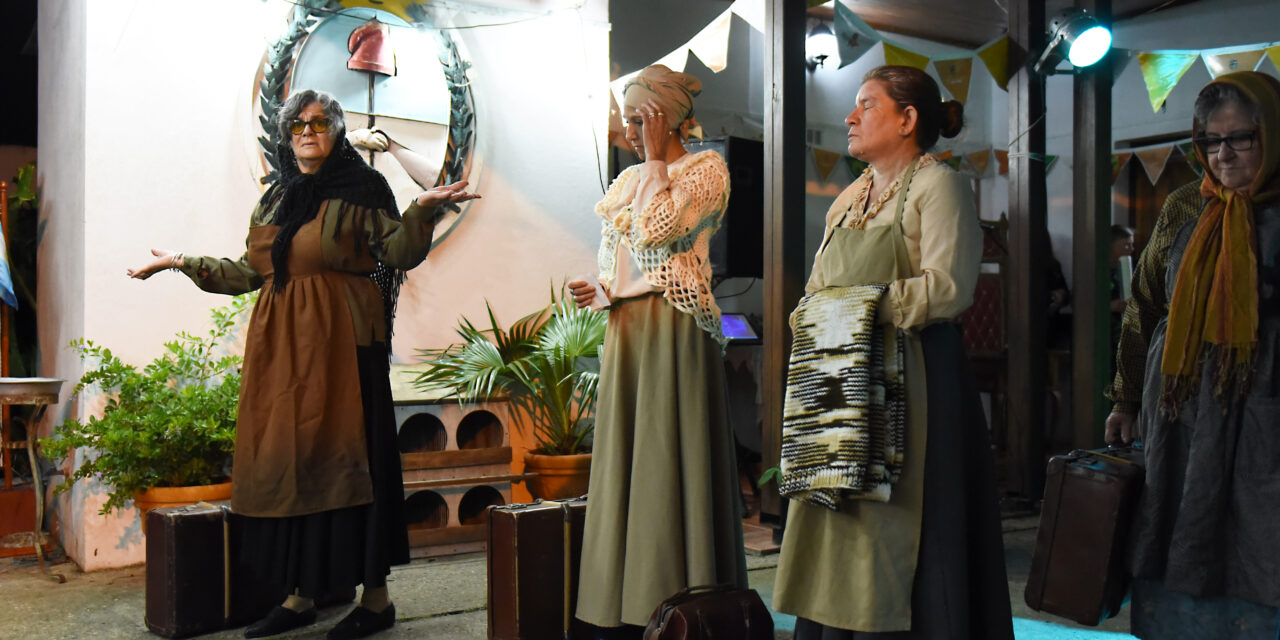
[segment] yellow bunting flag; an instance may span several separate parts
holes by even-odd
[[[1009,170],[1008,163],[1008,150],[992,150],[995,156],[998,164],[998,175],[1007,175]]]
[[[340,0],[339,4],[344,8],[350,9],[357,8],[372,8],[390,13],[408,22],[413,23],[414,21],[408,10],[410,6],[420,4],[420,1],[410,0]]]
[[[955,100],[966,103],[972,70],[973,57],[966,57],[957,59],[933,61],[933,65],[941,80],[943,85]]]
[[[1198,51],[1157,51],[1153,52],[1140,52],[1137,57],[1148,91],[1153,112],[1159,112],[1160,108],[1178,82],[1200,56]]]
[[[1273,46],[1266,49],[1266,54],[1277,68],[1280,68],[1280,45]]]
[[[1237,47],[1223,49],[1205,50],[1201,54],[1211,77],[1216,78],[1220,75],[1236,71],[1252,71],[1257,67],[1266,53],[1267,49],[1241,50]]]
[[[979,49],[977,54],[984,63],[993,78],[1002,89],[1007,90],[1008,81],[1010,77],[1009,60],[1010,39],[1006,36],[1002,36]]]
[[[845,163],[848,167],[852,177],[855,179],[861,175],[870,164],[849,156],[844,156]]]
[[[924,71],[929,62],[928,57],[908,50],[893,44],[887,41],[882,42],[885,60],[886,65],[899,65],[913,67]]]
[[[1134,152],[1140,161],[1151,183],[1153,184],[1157,183],[1166,166],[1174,147],[1172,144],[1167,146],[1157,147],[1140,150]]]
[[[702,62],[706,66],[715,73],[721,72],[727,65],[727,53],[732,15],[730,10],[726,9],[721,15],[705,27],[688,42],[688,47]]]
[[[1112,154],[1111,157],[1112,179],[1113,184],[1132,156],[1132,153],[1125,152],[1127,153]]]
[[[881,40],[878,33],[863,21],[850,9],[843,2],[836,0],[834,4],[834,25],[838,46],[840,61],[838,68],[842,68],[858,59],[877,43]]]
[[[813,155],[816,167],[819,175],[823,181],[827,180],[833,169],[839,162],[843,156],[841,154],[817,148],[813,148]]]
[[[967,157],[974,167],[978,176],[984,176],[989,163],[991,152],[990,149],[968,154]]]

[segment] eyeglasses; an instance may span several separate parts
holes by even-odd
[[[1236,152],[1252,150],[1257,135],[1256,131],[1241,133],[1235,133],[1225,137],[1207,136],[1194,138],[1193,142],[1207,154],[1213,154],[1218,153],[1225,142],[1227,147]]]
[[[297,119],[292,120],[289,124],[289,131],[294,135],[301,135],[305,130],[306,126],[310,125],[314,133],[326,133],[330,127],[330,120],[325,117],[304,121]]]

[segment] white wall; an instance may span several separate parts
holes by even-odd
[[[260,194],[246,160],[256,155],[251,110],[255,78],[268,44],[282,34],[293,5],[282,0],[237,0],[211,5],[196,1],[136,0],[112,3],[46,2],[40,3],[40,172],[48,230],[40,263],[43,372],[70,380],[63,400],[83,369],[66,343],[83,335],[109,347],[129,363],[142,364],[161,353],[162,343],[179,331],[205,331],[210,307],[225,305],[229,299],[201,292],[182,276],[164,272],[145,282],[127,279],[125,269],[147,260],[149,247],[176,249],[194,255],[239,256],[243,251],[249,213]],[[447,345],[460,314],[479,316],[488,297],[502,322],[509,322],[545,305],[550,285],[593,268],[599,228],[591,207],[601,194],[597,159],[605,134],[608,30],[604,0],[589,0],[579,11],[571,1],[505,0],[502,4],[450,5],[440,17],[459,26],[515,23],[454,31],[464,56],[474,64],[469,71],[477,110],[476,166],[484,168],[473,188],[483,194],[454,233],[411,275],[401,300],[394,348],[400,359],[413,358],[414,349]],[[137,517],[99,518],[100,488],[81,486],[60,502],[65,547],[85,570],[140,562],[143,557]],[[54,410],[56,420],[87,412],[66,402]]]

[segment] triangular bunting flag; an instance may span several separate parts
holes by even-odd
[[[1199,56],[1199,52],[1185,51],[1157,51],[1138,53],[1138,60],[1148,91],[1153,112],[1159,112],[1161,106],[1178,82]]]
[[[1051,155],[1047,154],[1045,157],[1045,171],[1046,175],[1050,172],[1053,167],[1060,156],[1056,155]]]
[[[764,0],[735,0],[729,8],[729,10],[740,17],[758,32],[764,34]]]
[[[834,25],[839,51],[840,60],[839,69],[858,59],[877,43],[880,39],[878,33],[863,21],[850,9],[839,0],[834,0],[835,12]]]
[[[967,157],[974,167],[978,176],[984,176],[989,163],[991,152],[990,149],[968,154]]]
[[[839,161],[842,156],[841,154],[817,148],[813,148],[813,155],[816,167],[819,175],[823,181],[827,180],[833,169]]]
[[[1211,77],[1216,78],[1220,75],[1235,71],[1252,71],[1257,67],[1266,53],[1266,49],[1243,49],[1238,47],[1208,50],[1200,52]]]
[[[933,61],[933,65],[941,80],[943,85],[954,99],[963,103],[967,103],[967,96],[972,70],[973,57],[966,57],[957,59]]]
[[[1132,153],[1124,153],[1114,154],[1110,155],[1112,172],[1112,183],[1114,184],[1115,181],[1132,156]]]
[[[961,156],[953,156],[941,160],[953,169],[958,171],[961,165],[964,158]]]
[[[952,150],[946,150],[938,153],[934,154],[937,159],[944,161],[953,157],[954,153]]]
[[[995,156],[998,164],[998,175],[1008,175],[1008,150],[992,150]]]
[[[993,78],[1002,89],[1007,90],[1008,81],[1010,77],[1009,64],[1009,48],[1010,42],[1008,36],[1002,36],[978,50],[977,54],[984,63]]]
[[[848,167],[852,177],[855,179],[861,175],[870,164],[849,156],[843,156],[845,162]]]
[[[702,62],[706,66],[714,72],[718,73],[727,67],[727,53],[732,15],[731,11],[726,9],[721,15],[705,27],[689,41],[688,47]]]
[[[1273,46],[1266,49],[1266,54],[1277,68],[1280,68],[1280,45]]]
[[[924,71],[929,62],[928,57],[908,50],[887,41],[882,42],[885,60],[886,65],[897,65],[913,67]]]
[[[1204,169],[1195,153],[1193,143],[1189,142],[1185,142],[1176,146],[1181,151],[1188,166],[1199,176],[1203,177]]]
[[[1173,144],[1167,146],[1157,147],[1140,150],[1134,152],[1140,161],[1151,183],[1153,184],[1157,183],[1167,164],[1169,158],[1174,148]]]
[[[687,44],[679,47],[662,58],[656,61],[655,64],[660,64],[665,66],[674,71],[683,72],[685,69],[689,52],[689,47]]]

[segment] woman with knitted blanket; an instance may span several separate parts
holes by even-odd
[[[388,358],[394,308],[403,272],[420,264],[429,251],[439,205],[473,199],[462,182],[422,192],[401,218],[387,182],[344,140],[344,110],[330,95],[306,89],[293,93],[275,115],[284,144],[279,144],[280,178],[261,198],[251,216],[246,253],[236,261],[153,250],[152,261],[127,273],[142,280],[164,269],[178,269],[205,291],[233,295],[261,289],[246,336],[234,456],[232,511],[247,517],[242,548],[265,579],[291,594],[261,620],[246,628],[245,637],[265,637],[311,624],[317,619],[315,597],[364,585],[360,604],[328,632],[327,638],[360,638],[393,626],[396,614],[385,584],[391,566],[409,561],[407,532],[402,510],[403,489],[390,390]]]
[[[833,288],[883,287],[876,312],[880,327],[890,325],[902,333],[906,402],[904,452],[897,477],[869,492],[844,491],[833,504],[791,501],[775,582],[774,609],[797,616],[796,640],[938,639],[1012,640],[1012,627],[991,455],[985,421],[954,318],[971,304],[979,270],[982,237],[969,181],[927,153],[941,135],[953,138],[962,128],[962,106],[957,102],[942,103],[938,86],[928,75],[911,67],[884,66],[867,73],[849,117],[849,153],[870,165],[834,202],[826,216],[826,229],[806,290],[806,299]],[[844,388],[875,373],[842,370],[833,385]],[[792,322],[807,318],[804,301]]]
[[[711,293],[708,243],[721,221],[728,200],[729,178],[725,162],[714,150],[689,155],[682,144],[695,126],[692,98],[700,92],[699,80],[657,64],[641,71],[623,90],[627,140],[644,163],[622,171],[595,210],[603,218],[598,281],[610,313],[602,357],[592,464],[576,617],[598,628],[613,628],[608,637],[637,637],[660,601],[686,587],[727,583],[746,586],[734,447],[728,423],[721,351],[724,343],[719,310]],[[580,306],[599,304],[597,284],[577,280],[568,284]]]
[[[1169,291],[1167,310],[1149,330],[1149,348],[1135,434],[1131,416],[1119,404],[1108,423],[1108,440],[1143,440],[1147,467],[1131,559],[1135,577],[1131,610],[1132,633],[1137,637],[1166,640],[1276,638],[1280,631],[1280,434],[1280,223],[1280,82],[1271,76],[1251,71],[1223,74],[1201,90],[1194,107],[1193,140],[1197,157],[1206,170],[1199,187],[1200,213],[1170,231],[1167,258],[1161,266],[1143,256],[1142,269],[1161,267],[1162,291]]]

